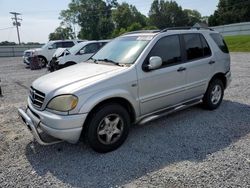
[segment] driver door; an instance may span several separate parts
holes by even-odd
[[[145,61],[143,65],[148,64],[150,57],[155,56],[161,57],[162,61],[163,61],[162,65],[159,69],[148,71],[143,71],[140,66],[138,73],[139,97],[140,102],[141,115],[143,115],[174,105],[183,101],[185,93],[186,75],[185,64],[183,61],[183,57],[181,52],[180,37],[177,35],[173,35],[171,36],[167,36],[159,39],[152,49]]]

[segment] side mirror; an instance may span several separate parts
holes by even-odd
[[[79,53],[81,54],[85,54],[85,49],[82,50],[81,49]]]
[[[53,46],[48,46],[49,51],[50,50],[53,49]]]
[[[162,65],[162,61],[161,57],[156,56],[152,56],[151,58],[150,56],[148,67],[147,65],[148,70],[154,70],[160,68]]]

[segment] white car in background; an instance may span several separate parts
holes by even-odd
[[[31,49],[24,51],[23,58],[23,62],[29,66],[31,58],[35,53],[38,57],[42,67],[45,67],[48,62],[50,62],[53,56],[53,55],[58,48],[70,48],[75,45],[79,43],[79,42],[83,42],[83,40],[59,40],[55,41],[50,41],[46,44],[41,47],[42,48]]]
[[[74,46],[68,50],[66,49],[58,49],[53,56],[52,60],[48,64],[48,70],[52,72],[59,69],[63,68],[79,63],[83,62],[87,60],[93,55],[106,44],[111,40],[100,40],[98,41],[90,41],[82,42]]]

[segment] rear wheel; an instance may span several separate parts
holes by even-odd
[[[103,153],[109,152],[114,150],[118,148],[119,146],[123,144],[127,137],[129,132],[129,127],[130,119],[127,111],[121,106],[117,104],[109,104],[104,106],[103,106],[95,111],[92,115],[90,120],[89,123],[87,131],[87,139],[91,148],[98,152]]]
[[[203,98],[203,104],[206,109],[212,110],[217,109],[220,105],[223,99],[224,93],[224,86],[222,81],[218,79],[215,79],[211,81],[205,94]]]

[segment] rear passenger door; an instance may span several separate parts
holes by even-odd
[[[170,35],[162,38],[158,40],[145,60],[143,66],[147,65],[149,61],[150,57],[156,56],[161,57],[163,62],[162,67],[156,70],[148,71],[143,70],[142,67],[139,68],[138,73],[138,78],[139,94],[141,111],[141,115],[144,115],[154,111],[158,110],[180,103],[183,99],[185,94],[186,72],[183,64],[184,64],[182,55],[179,35]]]
[[[209,81],[211,77],[213,64],[214,64],[214,60],[212,56],[211,50],[205,38],[202,34],[194,33],[196,34],[183,34],[182,37],[182,42],[184,50],[186,64],[185,65],[187,74],[187,78],[185,100],[191,99],[197,97],[198,97],[204,94],[207,88],[207,84]]]

